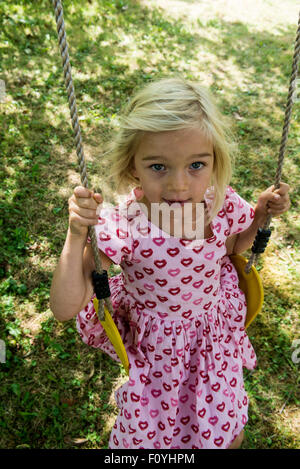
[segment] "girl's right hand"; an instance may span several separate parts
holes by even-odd
[[[68,199],[69,209],[69,227],[72,234],[84,237],[87,237],[88,226],[97,225],[99,216],[100,205],[103,201],[102,195],[86,188],[82,186],[77,186],[74,190],[73,195]]]

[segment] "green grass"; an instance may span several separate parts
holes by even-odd
[[[51,1],[0,1],[0,78],[6,82],[6,99],[0,104],[1,210],[0,276],[1,280],[0,338],[6,345],[6,362],[0,365],[0,448],[106,448],[117,410],[113,398],[114,389],[126,379],[124,370],[105,355],[84,345],[76,332],[74,320],[61,324],[54,319],[49,308],[49,291],[53,272],[64,242],[68,220],[68,199],[79,179]],[[230,119],[240,148],[232,184],[241,195],[254,204],[260,192],[273,183],[292,58],[296,24],[283,26],[276,35],[269,27],[256,29],[243,21],[227,22],[220,17],[176,20],[161,9],[146,7],[144,2],[130,0],[68,1],[63,2],[77,101],[91,187],[101,187],[107,200],[113,202],[116,194],[107,180],[109,168],[102,154],[114,128],[117,114],[135,89],[152,78],[177,74],[200,81],[211,88],[223,114]],[[249,327],[249,335],[258,355],[258,366],[253,372],[245,371],[245,383],[250,399],[249,419],[243,448],[299,448],[299,364],[292,361],[293,343],[298,337],[299,286],[299,220],[296,215],[299,198],[299,102],[294,107],[283,177],[290,184],[292,206],[288,213],[273,221],[272,239],[265,254],[258,265],[265,287],[265,300],[262,315]]]

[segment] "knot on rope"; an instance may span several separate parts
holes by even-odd
[[[102,273],[95,271],[92,272],[92,279],[94,290],[95,293],[98,300],[104,299],[110,297],[111,294],[109,284],[107,271],[103,269]]]
[[[255,239],[253,245],[251,249],[253,253],[257,254],[258,253],[262,253],[264,252],[270,237],[271,233],[271,229],[269,229],[259,228]]]

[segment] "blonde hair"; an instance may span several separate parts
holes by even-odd
[[[140,184],[132,173],[135,153],[145,132],[154,132],[173,131],[188,128],[200,128],[208,139],[212,140],[214,152],[214,163],[211,184],[213,188],[213,201],[210,209],[208,223],[216,216],[223,204],[226,187],[230,181],[232,172],[231,165],[231,158],[235,149],[232,136],[229,137],[229,127],[219,112],[208,90],[197,83],[190,82],[180,78],[165,78],[150,83],[142,89],[130,100],[120,121],[120,128],[113,142],[109,158],[111,162],[111,178],[116,182],[116,190],[120,193],[127,192],[131,188]]]

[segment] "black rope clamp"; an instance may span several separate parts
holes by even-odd
[[[98,300],[104,299],[109,297],[111,296],[110,287],[109,289],[108,275],[106,270],[103,270],[102,273],[95,271],[92,272],[92,279],[94,290],[95,293]]]
[[[271,234],[271,230],[269,229],[258,228],[258,231],[251,250],[252,250],[253,253],[262,253],[264,252],[269,240]]]

